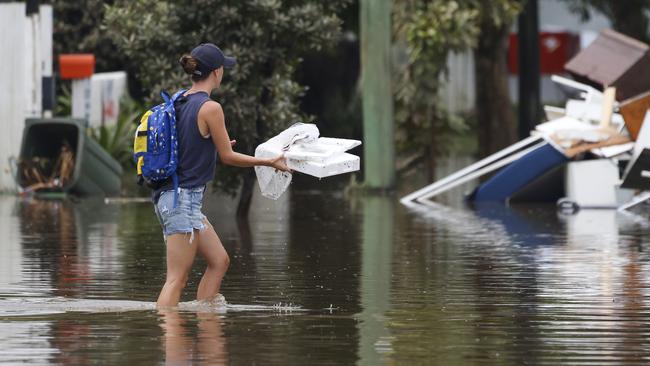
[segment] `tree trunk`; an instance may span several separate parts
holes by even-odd
[[[480,34],[475,52],[476,90],[476,112],[478,125],[479,153],[482,158],[511,144],[517,140],[517,126],[514,112],[510,101],[508,85],[507,58],[506,60],[508,38],[511,24],[504,24],[500,26],[496,26],[488,19],[481,22]]]
[[[236,220],[239,233],[239,239],[240,237],[239,243],[237,250],[244,253],[250,253],[252,250],[252,235],[249,222],[246,214],[249,210],[246,210],[244,217],[237,216],[237,220]]]
[[[438,156],[439,151],[438,146],[438,133],[437,122],[434,117],[431,122],[430,141],[430,145],[428,148],[428,153],[429,157],[428,161],[427,178],[429,182],[435,181]],[[431,115],[436,115],[435,113]]]

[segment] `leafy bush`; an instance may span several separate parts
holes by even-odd
[[[88,135],[95,140],[115,159],[125,168],[134,167],[133,158],[133,140],[136,127],[141,116],[147,109],[129,97],[124,97],[120,102],[120,108],[118,118],[116,123],[111,125],[92,128],[88,129]]]
[[[56,97],[56,104],[54,114],[57,116],[66,116],[66,117],[71,115],[72,107],[72,97],[70,88],[69,84],[65,84],[61,83],[60,86],[60,91]]]

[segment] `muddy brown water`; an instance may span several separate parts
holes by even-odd
[[[152,306],[164,278],[164,243],[150,203],[104,201],[100,199],[73,201],[22,200],[8,196],[0,197],[0,364],[86,365],[91,364],[149,365],[222,364],[249,365],[425,365],[650,364],[650,221],[644,216],[623,215],[610,211],[584,211],[572,216],[562,216],[549,206],[454,208],[443,206],[414,210],[401,206],[394,197],[346,197],[338,191],[294,191],[279,202],[257,199],[248,224],[237,223],[232,217],[232,203],[209,197],[205,210],[231,256],[231,267],[221,289],[229,304],[212,308],[191,303],[203,263],[197,261],[180,310],[159,314]]]

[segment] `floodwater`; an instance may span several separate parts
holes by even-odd
[[[179,311],[156,312],[153,303],[165,277],[164,244],[150,203],[88,199],[79,201],[23,200],[8,196],[0,197],[0,363],[4,364],[237,365],[465,365],[650,364],[650,242],[650,221],[644,216],[621,215],[611,211],[584,211],[572,216],[559,215],[552,207],[484,207],[470,209],[441,206],[413,209],[401,206],[393,196],[346,197],[339,191],[295,190],[279,202],[256,199],[249,223],[237,223],[232,217],[232,203],[209,196],[205,210],[231,256],[231,267],[221,289],[228,303],[208,306],[192,302],[203,263],[197,261]]]

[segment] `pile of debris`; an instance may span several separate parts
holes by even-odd
[[[578,97],[567,101],[564,108],[545,106],[547,121],[537,126],[529,137],[449,176],[404,197],[401,202],[408,205],[414,203],[427,204],[432,197],[489,173],[497,172],[477,187],[467,198],[472,202],[557,202],[561,207],[582,208],[611,208],[626,209],[649,198],[643,191],[650,191],[650,112],[650,46],[613,31],[607,30],[565,65],[566,70],[575,80],[553,75],[552,80],[577,93]]]
[[[20,193],[24,194],[41,190],[54,191],[62,191],[71,181],[73,177],[75,165],[75,158],[73,150],[67,141],[63,141],[57,158],[53,159],[48,157],[33,157],[28,160],[21,160],[18,164],[25,186]]]

